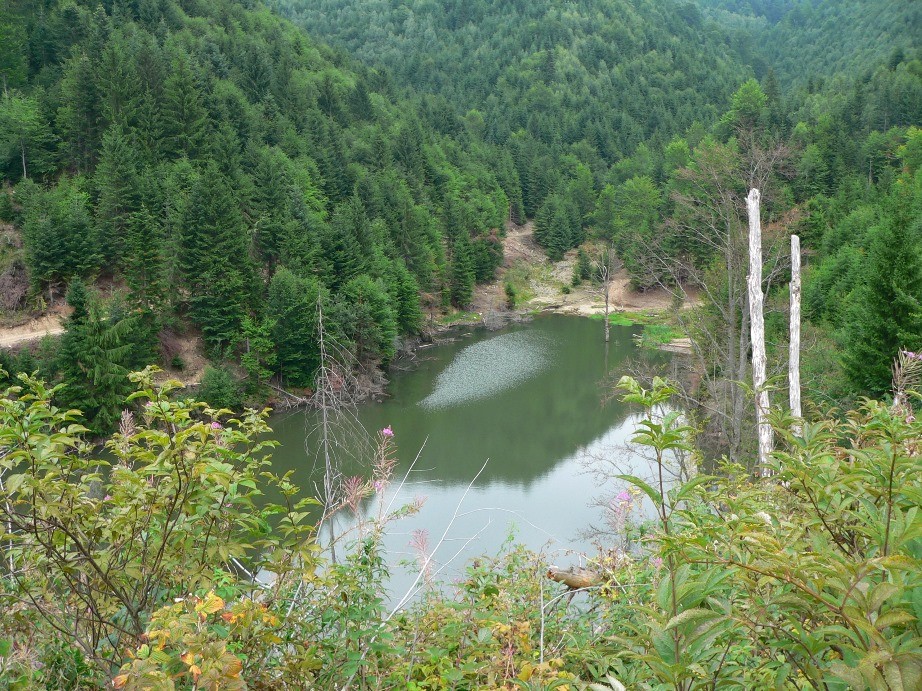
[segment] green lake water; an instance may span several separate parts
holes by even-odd
[[[450,523],[444,542],[434,556],[434,569],[444,567],[438,576],[450,579],[462,573],[466,561],[473,556],[497,553],[511,531],[525,545],[557,553],[556,562],[563,565],[578,561],[576,554],[595,551],[584,531],[603,520],[597,499],[623,489],[623,485],[601,486],[596,476],[586,472],[586,458],[600,457],[616,463],[621,472],[649,476],[648,463],[623,447],[637,424],[631,410],[616,400],[601,405],[606,392],[603,382],[626,373],[626,362],[637,350],[632,338],[642,327],[613,326],[609,345],[605,346],[601,321],[550,314],[497,331],[471,330],[452,342],[420,350],[413,360],[398,363],[391,373],[387,399],[361,406],[357,418],[370,433],[391,426],[399,455],[397,482],[417,459],[397,497],[396,481],[382,497],[370,497],[359,509],[365,515],[375,515],[382,501],[395,507],[420,497],[426,500],[420,512],[391,524],[384,542],[394,571],[394,589],[399,592],[408,573],[398,562],[416,559],[411,545],[414,531],[426,530],[430,548],[438,543]],[[321,485],[311,415],[302,412],[275,416],[270,422],[281,445],[274,453],[275,471],[295,470],[295,481],[307,490]],[[368,452],[359,444],[344,440],[345,475],[367,475]],[[355,518],[343,512],[336,525],[337,534],[347,529]],[[486,462],[486,466],[468,491],[469,484]]]

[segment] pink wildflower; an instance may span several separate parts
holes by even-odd
[[[616,495],[616,499],[621,502],[630,503],[632,502],[632,497],[628,491],[623,490]]]
[[[223,427],[220,422],[214,421],[211,424],[211,429],[215,430],[219,430],[223,428]]]
[[[383,489],[385,484],[383,480],[375,480],[373,484],[373,485],[375,492],[379,492]]]
[[[112,499],[111,495],[106,494],[102,501],[111,501]]]
[[[394,436],[394,432],[389,424],[388,426],[382,429],[381,432],[382,436],[387,437],[385,438],[390,438]]]
[[[652,561],[653,565],[657,570],[661,568],[663,563],[663,561],[661,557],[655,557]]]

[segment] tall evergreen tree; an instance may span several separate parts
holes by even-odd
[[[193,67],[188,55],[181,53],[173,59],[170,75],[165,82],[162,126],[169,151],[175,155],[184,155],[191,158],[203,150],[207,133],[208,115]]]
[[[102,151],[94,180],[98,190],[96,213],[98,236],[97,242],[103,255],[102,260],[110,266],[121,265],[122,259],[126,256],[128,227],[132,214],[138,210],[140,202],[140,186],[137,153],[133,144],[118,125],[108,129],[103,137]]]
[[[206,343],[214,347],[226,346],[235,339],[254,288],[254,278],[249,253],[249,241],[247,229],[227,179],[212,165],[207,165],[192,187],[181,225],[181,242],[179,262],[189,294],[190,316],[201,327]]]
[[[132,385],[127,379],[128,369],[126,365],[131,364],[132,346],[127,340],[136,325],[133,319],[114,320],[104,315],[100,307],[89,297],[85,286],[80,279],[73,281],[68,291],[68,301],[73,311],[67,322],[58,356],[58,371],[65,386],[57,395],[59,406],[81,410],[89,428],[96,434],[105,434],[113,430]]]
[[[459,308],[467,306],[472,298],[476,275],[472,245],[468,231],[463,229],[456,229],[450,238],[450,261],[448,273],[448,281],[449,297],[452,304]]]
[[[297,386],[310,386],[319,363],[318,336],[316,332],[317,301],[323,299],[321,286],[316,279],[299,277],[285,267],[281,267],[275,273],[269,284],[267,304],[267,317],[273,321],[272,337],[277,349],[277,368],[283,384]]]
[[[872,233],[864,271],[864,285],[856,297],[847,332],[844,359],[846,372],[856,390],[878,396],[884,395],[891,389],[891,364],[901,348],[916,351],[922,350],[922,250],[919,239],[922,235],[922,216],[918,215],[921,198],[914,203],[908,185],[903,185],[894,196],[892,212]]]

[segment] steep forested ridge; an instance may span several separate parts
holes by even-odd
[[[535,218],[536,237],[553,259],[588,237],[609,242],[639,288],[685,285],[701,287],[707,299],[689,328],[706,375],[699,395],[710,401],[702,412],[732,457],[739,457],[743,437],[738,402],[744,393],[729,382],[745,379],[748,355],[743,347],[722,348],[716,344],[748,339],[741,235],[745,218],[739,207],[747,184],[767,187],[763,210],[771,235],[770,271],[784,271],[783,233],[800,233],[806,253],[805,304],[807,343],[804,361],[806,397],[820,405],[846,401],[857,394],[886,392],[890,384],[890,361],[901,348],[922,349],[918,162],[914,159],[922,116],[922,64],[919,53],[919,9],[911,3],[763,2],[637,3],[584,1],[568,3],[410,2],[401,4],[339,0],[305,3],[277,0],[276,4],[299,23],[373,65],[383,66],[404,86],[433,94],[463,115],[465,126],[512,153],[522,190],[521,211],[513,197],[511,213]],[[784,283],[775,278],[769,296],[769,337],[776,368],[782,368],[786,342]]]
[[[867,294],[868,267],[898,260],[885,252],[899,236],[906,267],[917,257],[917,128],[922,119],[922,69],[912,7],[875,2],[846,7],[839,3],[650,2],[434,2],[276,1],[275,5],[333,50],[261,7],[224,1],[103,6],[21,0],[3,16],[3,172],[10,185],[0,210],[23,237],[3,248],[4,280],[28,270],[34,303],[59,299],[74,277],[125,286],[123,303],[101,308],[85,297],[58,351],[39,357],[46,376],[70,379],[90,370],[114,402],[121,373],[151,357],[158,331],[166,362],[174,358],[166,335],[191,325],[200,331],[213,358],[241,362],[253,391],[273,376],[286,384],[310,385],[317,362],[315,308],[324,307],[328,328],[360,360],[379,363],[393,356],[395,337],[420,328],[420,296],[429,308],[469,303],[474,282],[490,279],[501,258],[500,234],[504,219],[535,219],[535,236],[554,260],[589,238],[609,242],[639,288],[731,280],[714,238],[705,236],[693,203],[704,191],[694,176],[710,170],[735,196],[752,178],[752,164],[769,150],[783,153],[767,178],[766,222],[802,234],[806,251],[805,311],[825,347],[808,354],[806,365],[840,397],[885,390],[888,358],[897,347],[921,347],[914,287],[897,317],[883,308],[915,285],[914,268],[878,296]],[[718,377],[741,378],[737,364],[708,367]],[[881,363],[872,377],[857,365],[873,353]],[[235,385],[226,375],[215,387],[232,391]],[[746,328],[727,317],[722,328]]]
[[[212,356],[247,354],[244,363],[256,381],[278,374],[289,384],[309,385],[317,356],[313,324],[319,295],[328,310],[326,326],[364,360],[392,357],[397,334],[416,332],[421,322],[420,290],[432,306],[467,303],[474,280],[488,280],[502,257],[497,237],[518,184],[496,178],[504,155],[467,134],[454,117],[435,129],[425,109],[395,93],[379,73],[355,66],[260,6],[226,1],[107,4],[24,0],[8,3],[2,15],[0,59],[4,90],[0,112],[0,166],[11,189],[1,196],[3,217],[21,231],[22,249],[6,246],[2,270],[20,275],[26,265],[35,300],[56,301],[75,277],[90,281],[110,277],[127,288],[124,309],[106,312],[144,321],[148,344],[161,327],[197,326]],[[83,353],[78,372],[125,364],[89,362],[89,346],[70,349]],[[104,318],[91,309],[83,319]]]
[[[860,2],[843,2],[836,0],[698,0],[698,4],[723,25],[732,29],[739,49],[747,55],[760,76],[770,65],[784,84],[807,85],[838,74],[866,75],[886,59],[897,64],[902,56],[918,46],[922,30],[922,6],[917,2],[891,2],[887,0],[864,0]]]
[[[278,0],[275,5],[307,29],[371,64],[386,67],[399,83],[437,95],[464,118],[465,126],[511,152],[522,189],[522,199],[513,199],[512,217],[536,217],[539,239],[554,257],[583,240],[591,219],[593,193],[609,182],[618,183],[637,175],[664,176],[663,166],[644,148],[631,160],[640,145],[660,148],[690,128],[698,139],[724,109],[732,93],[750,74],[728,47],[726,34],[715,24],[704,20],[694,5],[669,3],[586,0],[579,2],[411,2],[397,4],[383,1],[331,0],[307,3]]]

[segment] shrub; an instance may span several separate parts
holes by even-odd
[[[216,408],[227,409],[238,409],[242,407],[243,401],[240,384],[227,367],[214,367],[209,365],[205,368],[200,386],[198,390],[198,397],[205,402]]]

